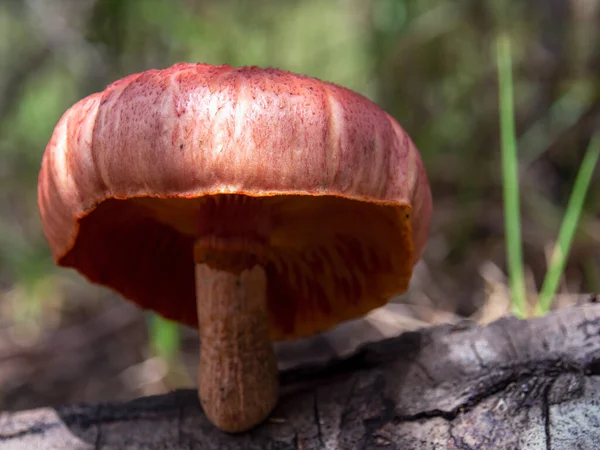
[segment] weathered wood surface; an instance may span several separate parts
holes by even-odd
[[[278,449],[568,449],[600,449],[600,304],[589,304],[561,310],[541,319],[519,321],[513,318],[502,319],[484,328],[467,323],[463,326],[441,326],[366,345],[353,356],[318,367],[296,368],[282,373],[283,397],[271,420],[248,434],[232,436],[218,432],[205,420],[194,391],[181,391],[126,403],[68,406],[0,415],[0,449]]]

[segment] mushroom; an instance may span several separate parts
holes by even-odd
[[[201,341],[198,378],[199,399],[208,419],[223,431],[242,432],[264,421],[277,403],[279,382],[272,342],[309,336],[363,315],[407,289],[414,265],[421,255],[428,232],[431,210],[431,193],[418,150],[398,123],[365,97],[339,86],[281,70],[180,63],[164,70],[151,70],[126,77],[73,105],[60,119],[45,150],[39,177],[38,196],[44,233],[58,265],[74,268],[92,282],[107,286],[126,298],[165,317],[198,328]]]

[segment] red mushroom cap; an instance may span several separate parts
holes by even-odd
[[[221,248],[233,257],[214,262],[226,270],[235,270],[235,255],[241,251],[263,265],[268,279],[268,301],[273,339],[293,338],[308,335],[364,314],[407,289],[413,266],[421,255],[427,237],[432,205],[427,177],[418,150],[398,123],[365,97],[333,84],[279,70],[181,63],[164,70],[151,70],[124,78],[71,106],[57,125],[43,157],[38,190],[43,229],[58,264],[76,269],[93,282],[108,286],[139,305],[189,325],[197,326],[194,274],[194,243],[201,249]]]

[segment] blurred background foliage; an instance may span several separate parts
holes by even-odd
[[[341,84],[370,97],[402,123],[421,151],[430,177],[434,198],[434,216],[429,244],[408,294],[399,298],[397,303],[412,306],[400,313],[413,318],[413,326],[471,317],[485,322],[507,312],[500,143],[498,124],[498,94],[494,47],[495,34],[502,29],[513,41],[515,103],[519,152],[524,258],[528,291],[534,298],[546,271],[549,250],[554,242],[572,184],[593,131],[600,128],[600,0],[276,0],[0,0],[0,408],[24,408],[70,401],[121,399],[195,383],[185,366],[194,367],[195,334],[144,314],[102,288],[92,286],[71,271],[55,268],[40,227],[36,198],[37,173],[45,146],[62,112],[79,99],[132,72],[168,66],[179,61],[198,61],[216,64],[274,66]],[[596,170],[561,287],[562,292],[600,291],[600,179]],[[389,313],[383,321],[392,322],[407,324]]]

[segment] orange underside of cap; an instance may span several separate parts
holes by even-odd
[[[385,205],[330,196],[310,196],[290,195],[263,197],[229,194],[219,194],[190,199],[167,199],[143,197],[125,200],[107,199],[80,220],[76,241],[70,251],[59,260],[60,265],[74,267],[92,281],[106,285],[143,307],[193,327],[197,327],[194,275],[194,244],[225,246],[233,262],[237,248],[246,255],[251,254],[264,267],[268,280],[268,303],[273,340],[299,338],[326,330],[343,321],[358,317],[386,303],[393,295],[404,292],[408,287],[414,261],[410,216],[411,208],[406,205]],[[237,268],[229,260],[220,262],[224,270]]]

